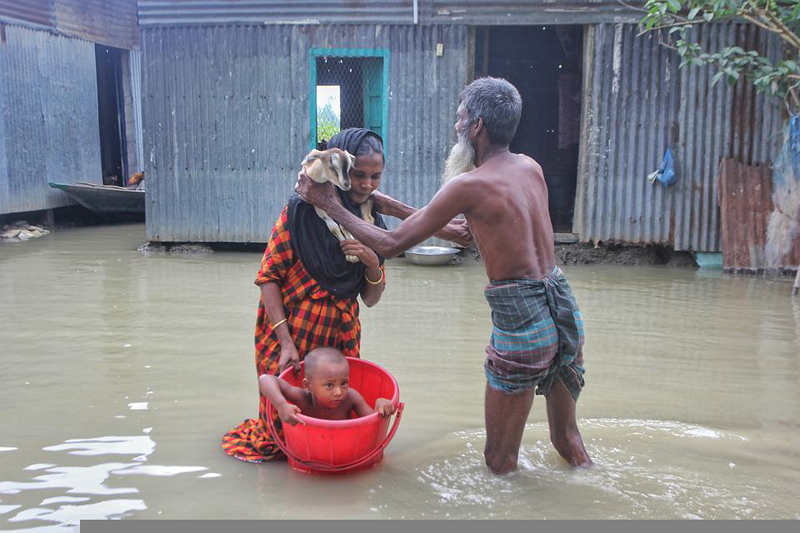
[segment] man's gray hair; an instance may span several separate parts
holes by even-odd
[[[502,78],[484,77],[474,81],[463,90],[459,97],[459,103],[463,104],[469,120],[469,125],[473,123],[482,117],[491,142],[496,145],[509,145],[513,139],[521,118],[522,102],[519,92],[510,82]]]

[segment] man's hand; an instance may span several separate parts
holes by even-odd
[[[375,403],[375,410],[379,415],[380,418],[385,418],[389,417],[395,413],[397,409],[396,407],[390,400],[382,398],[378,398]]]
[[[299,354],[296,348],[293,344],[287,345],[282,344],[278,363],[279,373],[283,372],[290,365],[294,367],[295,374],[300,372],[300,363]]]
[[[283,406],[277,409],[280,419],[284,422],[294,426],[298,424],[305,425],[307,424],[297,416],[301,411],[299,407],[295,405],[287,403]]]
[[[340,245],[345,255],[357,256],[362,263],[369,269],[375,270],[380,266],[378,258],[374,251],[359,241],[354,239],[348,239],[340,242]]]
[[[324,210],[335,203],[340,203],[338,196],[334,190],[334,185],[330,182],[319,184],[310,179],[302,170],[298,175],[298,179],[295,188],[295,192],[306,202]]]
[[[446,239],[451,241],[463,247],[467,247],[473,242],[473,238],[466,220],[458,219],[452,221],[444,228],[442,232],[447,234]]]

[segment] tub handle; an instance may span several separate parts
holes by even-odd
[[[267,417],[268,427],[275,443],[283,453],[295,461],[315,470],[325,472],[340,472],[354,469],[372,460],[375,456],[386,448],[396,434],[404,407],[404,403],[399,403],[398,408],[395,414],[395,419],[391,429],[382,443],[364,457],[352,462],[340,465],[332,465],[328,463],[302,460],[295,455],[289,450],[287,445],[278,438],[274,422],[271,413],[272,406],[271,402],[267,401]]]

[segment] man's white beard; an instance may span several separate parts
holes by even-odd
[[[455,176],[474,170],[475,150],[464,133],[458,133],[458,142],[453,146],[445,163],[444,172],[442,178],[442,186]]]

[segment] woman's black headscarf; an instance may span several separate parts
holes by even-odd
[[[293,251],[297,254],[306,270],[322,287],[338,297],[355,298],[361,291],[365,282],[366,267],[362,262],[352,263],[347,261],[338,241],[315,211],[313,206],[305,202],[295,194],[290,199],[288,205],[288,221]],[[382,143],[381,137],[371,130],[359,128],[350,128],[335,135],[327,142],[327,148],[337,148],[348,151],[351,155],[356,155],[361,144],[368,137],[373,136]],[[360,218],[361,214],[360,205],[354,203],[345,191],[336,188],[345,208]],[[380,214],[373,208],[372,214],[375,225],[385,230],[386,226]],[[379,255],[379,260],[382,265],[385,259]]]

